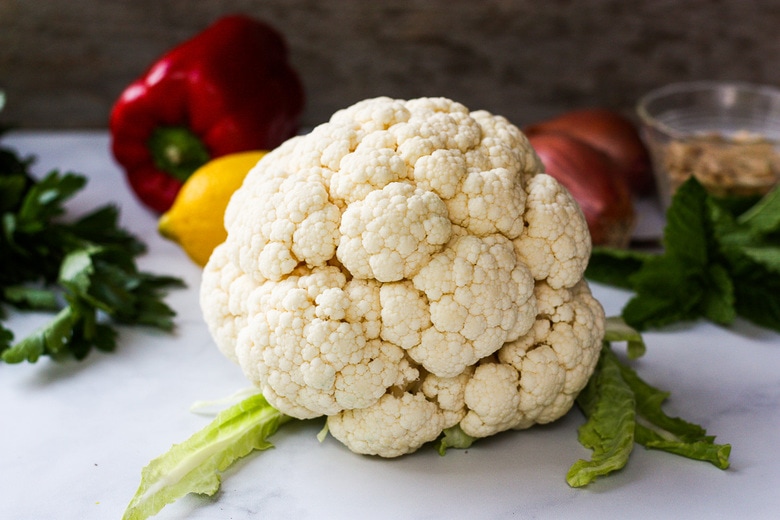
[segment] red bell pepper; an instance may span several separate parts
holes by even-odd
[[[247,150],[271,150],[297,133],[304,104],[304,90],[298,75],[289,62],[287,47],[282,35],[266,23],[241,15],[231,15],[220,19],[202,32],[175,47],[161,57],[139,78],[127,87],[113,107],[110,117],[111,148],[116,161],[124,168],[128,182],[141,202],[156,212],[162,213],[170,207],[182,184],[195,169],[215,157]]]

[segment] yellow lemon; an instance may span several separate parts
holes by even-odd
[[[179,244],[189,257],[200,266],[205,265],[215,247],[223,242],[227,235],[223,224],[225,210],[231,196],[241,185],[246,175],[267,152],[263,151],[250,151],[226,155],[213,159],[196,170],[185,182],[176,197],[170,209],[161,216],[158,222],[158,231],[162,236]]]

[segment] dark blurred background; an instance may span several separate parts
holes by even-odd
[[[266,20],[283,32],[290,46],[291,57],[306,86],[307,102],[304,126],[313,126],[327,119],[332,112],[363,98],[385,95],[406,98],[429,95],[450,97],[472,108],[500,113],[520,126],[571,108],[599,105],[631,113],[638,97],[647,90],[669,82],[694,79],[732,79],[780,85],[780,2],[771,0],[407,0],[222,0],[200,1],[170,0],[0,0],[0,89],[6,90],[7,104],[3,119],[27,129],[105,128],[111,106],[124,87],[167,49],[199,31],[224,13],[243,12]]]

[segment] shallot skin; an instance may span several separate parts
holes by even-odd
[[[625,179],[617,175],[617,167],[609,156],[581,140],[564,133],[550,131],[541,133],[533,133],[527,137],[545,167],[546,172],[558,180],[571,194],[580,206],[588,224],[593,244],[606,246],[623,248],[628,246],[636,221],[636,216],[631,191]]]
[[[584,108],[566,112],[551,119],[535,123],[526,127],[524,131],[528,136],[551,132],[560,132],[581,140],[604,153],[612,159],[616,167],[616,174],[625,179],[634,195],[641,197],[652,195],[655,191],[655,182],[649,153],[634,123],[621,113],[605,108]]]

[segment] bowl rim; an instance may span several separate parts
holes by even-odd
[[[780,88],[770,85],[744,81],[699,80],[683,81],[671,83],[654,89],[641,96],[636,105],[636,112],[642,123],[672,137],[683,138],[689,133],[677,130],[673,127],[660,121],[647,110],[649,103],[667,95],[685,92],[691,92],[711,90],[711,91],[729,89],[738,91],[755,93],[777,98],[780,104]]]

